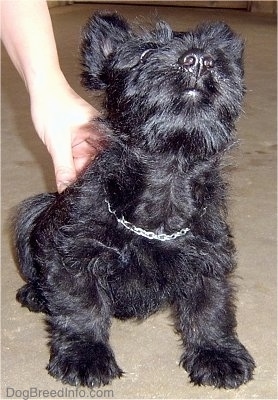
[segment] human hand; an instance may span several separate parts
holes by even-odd
[[[1,5],[1,38],[15,67],[24,81],[30,95],[32,119],[37,132],[50,153],[54,164],[57,188],[60,192],[73,182],[99,150],[100,135],[90,122],[90,121],[98,116],[98,112],[71,89],[61,70],[50,16],[46,0],[31,0],[27,2],[21,2],[3,1]]]
[[[83,99],[70,87],[66,81],[61,81],[57,84],[35,90],[31,92],[31,110],[33,122],[36,130],[49,152],[53,161],[58,192],[62,192],[65,188],[75,181],[77,177],[97,154],[101,146],[100,133],[94,129],[91,120],[99,116],[99,112]]]

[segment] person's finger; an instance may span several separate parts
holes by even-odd
[[[74,164],[77,176],[83,172],[90,163],[92,161],[93,157],[87,155],[82,157],[74,158]]]

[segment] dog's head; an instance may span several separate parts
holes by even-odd
[[[151,151],[173,151],[183,149],[188,154],[193,154],[205,157],[222,149],[230,142],[235,121],[239,114],[244,91],[243,76],[243,42],[227,25],[221,22],[201,25],[194,30],[185,32],[175,32],[163,21],[157,22],[154,28],[146,29],[133,28],[126,20],[116,14],[108,13],[96,13],[88,22],[83,32],[81,47],[82,67],[82,83],[89,90],[106,90],[105,106],[107,113],[107,117],[115,129],[122,133],[132,144],[143,146]]]

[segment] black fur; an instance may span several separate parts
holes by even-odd
[[[222,177],[222,161],[226,152],[235,143],[234,124],[240,112],[244,92],[242,55],[243,41],[224,23],[204,24],[189,32],[173,32],[166,22],[158,22],[154,28],[137,30],[116,14],[97,13],[89,21],[83,32],[81,47],[83,85],[90,90],[105,89],[105,116],[95,123],[106,134],[107,146],[77,181],[61,194],[42,194],[24,202],[19,212],[16,229],[16,242],[21,272],[28,283],[18,291],[17,299],[32,311],[46,312],[50,339],[49,373],[65,383],[91,386],[105,384],[122,374],[109,343],[110,318],[144,318],[166,306],[172,307],[177,331],[181,334],[184,351],[180,360],[194,384],[228,388],[235,388],[251,379],[255,362],[237,338],[233,287],[229,279],[235,267],[235,250],[226,218],[226,184]],[[139,235],[118,221],[122,217],[134,226],[159,235],[170,235],[183,229],[190,229],[186,234],[165,241]]]

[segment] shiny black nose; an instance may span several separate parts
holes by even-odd
[[[204,55],[201,51],[195,50],[191,49],[193,50],[188,51],[180,56],[178,60],[178,63],[184,68],[190,72],[197,75],[201,75],[207,72],[214,67],[215,63],[212,57],[208,55]]]

